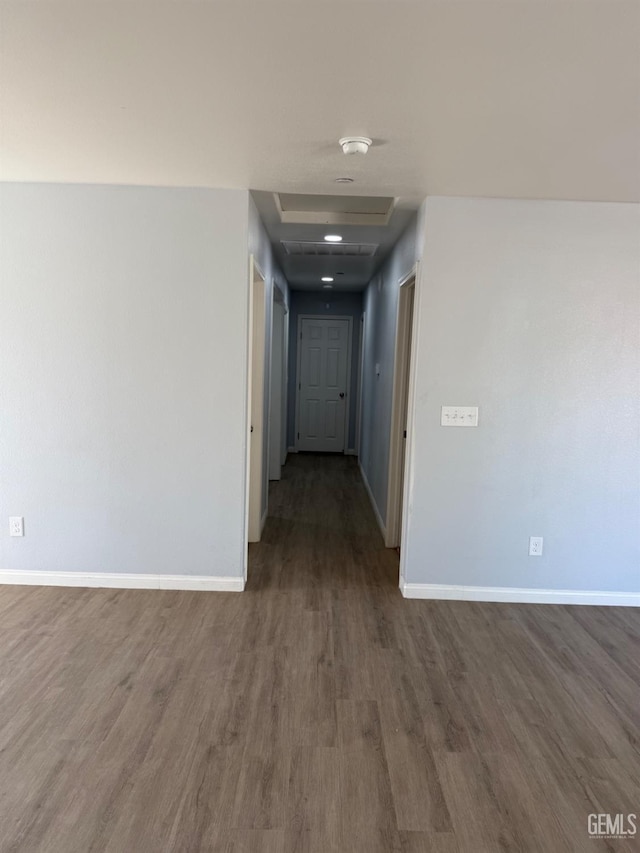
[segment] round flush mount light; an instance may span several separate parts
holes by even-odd
[[[335,183],[349,184],[354,182],[354,179],[350,177],[339,177],[335,179]]]
[[[328,277],[328,276],[326,277],[322,277],[321,280],[322,282],[326,282],[330,283],[334,281],[333,277]]]
[[[339,144],[341,147],[344,154],[366,154],[368,151],[372,143],[371,139],[367,137],[353,136],[355,137],[344,137],[339,140]]]
[[[342,235],[328,234],[324,236],[324,240],[328,242],[337,243],[342,241]]]

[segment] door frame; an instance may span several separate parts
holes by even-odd
[[[387,498],[385,546],[391,548],[398,547],[406,532],[406,513],[402,510],[408,506],[408,492],[413,412],[413,394],[415,382],[415,364],[417,335],[418,281],[418,264],[416,263],[410,272],[399,281],[398,305],[395,341],[390,439],[389,445],[388,488]],[[413,309],[411,327],[409,321],[410,291],[413,287]],[[405,415],[404,406],[405,398],[407,402],[406,418],[407,434],[406,440],[402,434]],[[406,346],[410,336],[411,342],[410,349]],[[403,462],[403,443],[404,447],[404,467]]]
[[[345,393],[346,402],[345,409],[344,443],[343,454],[347,454],[349,434],[349,425],[350,395],[352,379],[351,369],[352,371],[353,318],[348,315],[336,315],[298,314],[296,337],[296,360],[295,407],[295,440],[294,444],[295,452],[298,452],[299,440],[300,399],[301,369],[301,350],[300,343],[302,335],[302,321],[306,319],[324,320],[328,319],[335,320],[348,320],[347,363],[347,389]]]
[[[247,449],[246,462],[245,541],[247,551],[244,572],[246,582],[248,559],[248,542],[259,542],[267,512],[267,508],[262,512],[265,434],[264,413],[264,402],[266,379],[266,306],[267,280],[252,254],[249,261],[248,348],[246,442]],[[254,329],[256,314],[253,306],[257,303],[262,322]],[[253,404],[256,399],[256,391],[259,398],[259,404],[256,408],[254,417]]]
[[[283,385],[282,402],[282,410],[281,414],[282,422],[281,455],[281,468],[286,464],[288,452],[288,422],[289,400],[289,342],[290,338],[289,334],[290,312],[289,306],[285,302],[285,311],[283,329],[284,340],[283,343],[283,370],[282,381]]]
[[[268,477],[270,481],[281,479],[283,435],[286,428],[286,424],[283,416],[286,411],[286,324],[287,306],[283,295],[280,289],[274,285],[272,301],[271,334],[269,401]],[[274,389],[279,387],[280,394],[275,400]],[[280,360],[274,360],[274,352],[279,352]],[[276,324],[280,326],[280,334],[276,335]],[[274,420],[278,430],[274,431]]]
[[[359,358],[357,388],[356,417],[355,447],[356,455],[359,459],[360,453],[362,422],[363,389],[366,327],[366,314],[364,310],[360,316],[359,321],[360,325],[359,340]]]

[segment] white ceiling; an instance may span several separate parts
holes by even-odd
[[[21,2],[0,2],[0,175],[1,179],[235,187],[292,192],[399,196],[401,206],[413,209],[426,194],[442,194],[627,201],[640,199],[640,2],[621,0],[323,0],[204,2]],[[336,141],[345,134],[369,135],[375,142],[367,157],[344,157]],[[357,180],[346,188],[333,182],[344,174]]]

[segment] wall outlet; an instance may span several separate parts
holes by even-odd
[[[543,550],[543,537],[539,536],[531,536],[529,542],[529,556],[542,556]]]
[[[9,517],[9,528],[10,536],[19,537],[24,536],[24,517]]]

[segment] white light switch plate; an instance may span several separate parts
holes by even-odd
[[[478,427],[478,406],[442,406],[441,413],[441,426]]]

